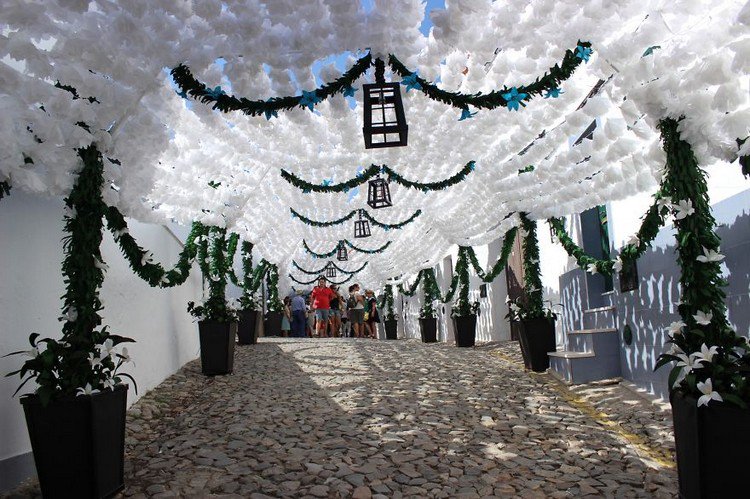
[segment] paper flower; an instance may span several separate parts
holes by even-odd
[[[153,262],[153,254],[149,251],[147,251],[143,253],[141,261],[141,266],[144,266]]]
[[[113,356],[117,353],[114,352],[114,345],[112,339],[106,339],[103,344],[97,346],[98,350],[102,359],[108,356]]]
[[[417,73],[412,73],[402,79],[401,84],[405,85],[407,93],[412,89],[421,90],[422,88],[421,84],[417,80]]]
[[[623,267],[623,263],[620,257],[618,256],[613,262],[612,268],[614,272],[619,272],[621,271]]]
[[[357,89],[351,86],[348,86],[344,88],[343,92],[343,96],[346,97],[353,97]]]
[[[102,359],[100,357],[96,355],[92,352],[91,353],[90,351],[88,360],[92,368],[103,365],[101,364]]]
[[[516,87],[514,87],[508,92],[501,95],[507,102],[507,107],[510,111],[514,110],[519,111],[519,106],[522,102],[529,94],[524,93],[520,93]]]
[[[93,389],[90,383],[87,383],[84,387],[78,388],[77,391],[76,396],[87,395],[91,395],[99,392],[99,390],[97,389]]]
[[[708,312],[698,311],[693,317],[696,322],[701,325],[709,325],[713,317],[712,312]]]
[[[685,200],[680,200],[677,204],[673,205],[674,212],[674,216],[675,220],[681,220],[695,213],[695,210],[690,199]]]
[[[556,87],[555,88],[549,89],[545,95],[544,96],[545,99],[552,98],[558,98],[564,91]]]
[[[703,405],[707,406],[710,401],[713,400],[720,402],[723,402],[723,399],[719,393],[714,391],[712,386],[712,382],[710,378],[707,378],[705,382],[698,382],[696,386],[703,395],[698,398],[697,405],[699,407]]]
[[[701,351],[691,354],[691,358],[692,357],[697,360],[708,362],[710,363],[715,355],[718,354],[718,347],[716,346],[707,347],[707,346],[704,342],[701,347]]]
[[[94,257],[94,266],[99,269],[105,271],[109,269],[108,265],[103,262],[96,257]]]
[[[473,116],[477,114],[477,112],[470,112],[469,108],[467,107],[462,109],[461,117],[457,120],[460,121],[464,121],[464,120],[472,118]]]
[[[682,330],[685,326],[686,328],[686,323],[680,320],[678,321],[674,321],[669,325],[668,330],[669,334],[674,336],[675,335],[682,334]]]
[[[642,57],[645,57],[653,54],[653,52],[655,49],[659,49],[662,47],[659,45],[654,45],[647,48],[642,55]]]
[[[640,246],[640,240],[638,236],[637,235],[633,235],[627,240],[626,245],[630,245],[636,247]]]
[[[588,62],[591,54],[593,52],[591,48],[579,45],[576,47],[576,51],[575,56],[578,58],[583,60],[584,62]]]
[[[186,91],[183,90],[179,92],[175,91],[177,95],[184,99],[188,99],[188,96]]]
[[[705,247],[703,247],[703,255],[696,256],[696,260],[703,263],[718,262],[722,261],[726,257],[722,254],[721,254],[714,250],[708,249]]]
[[[587,272],[591,273],[592,275],[598,273],[598,269],[597,268],[596,263],[589,263],[587,267]]]
[[[264,111],[264,115],[266,119],[266,120],[270,120],[273,117],[278,117],[278,113],[276,110],[272,109],[267,109]]]
[[[317,95],[316,91],[306,92],[308,91],[302,91],[303,95],[300,99],[299,104],[302,107],[306,107],[313,112],[315,104],[319,103],[321,100]]]
[[[76,308],[72,307],[68,307],[63,313],[63,316],[59,317],[58,320],[63,321],[70,322],[74,322],[76,321],[78,317],[78,313]]]
[[[225,94],[226,93],[222,90],[221,86],[217,86],[212,89],[208,88],[205,89],[205,95],[212,98],[216,100],[221,96]]]

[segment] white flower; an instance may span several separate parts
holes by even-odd
[[[703,255],[697,256],[696,260],[703,263],[718,262],[722,261],[726,257],[714,250],[708,249],[705,247],[703,247]]]
[[[146,251],[143,255],[141,261],[141,265],[144,266],[153,262],[153,255],[150,251]]]
[[[64,315],[57,319],[61,321],[74,322],[78,319],[78,314],[77,310],[73,307],[69,307],[64,311]]]
[[[517,313],[520,311],[520,307],[516,304],[515,303],[511,303],[510,306],[511,311],[515,313]]]
[[[670,335],[677,335],[682,334],[682,329],[687,326],[685,325],[687,324],[680,320],[679,321],[675,321],[670,324],[668,328],[668,331]]]
[[[32,358],[34,358],[38,357],[40,353],[38,347],[33,347],[33,348],[23,353],[26,355]]]
[[[698,311],[693,317],[698,324],[703,325],[708,325],[711,323],[713,315],[712,312],[708,312]]]
[[[685,200],[680,200],[677,204],[673,205],[674,212],[674,216],[675,220],[679,220],[683,219],[692,214],[695,213],[695,210],[690,199]]]
[[[92,367],[93,368],[97,366],[101,365],[102,358],[101,358],[97,356],[92,352],[90,352],[89,355],[89,361]]]
[[[591,273],[592,274],[597,274],[598,272],[597,267],[595,263],[589,263],[587,267],[587,272]]]
[[[615,272],[619,272],[621,271],[623,267],[623,263],[620,257],[618,256],[613,262],[613,267],[612,267]]]
[[[630,245],[636,247],[640,246],[640,240],[638,236],[637,235],[633,235],[628,238],[626,245]]]
[[[102,359],[107,356],[111,356],[115,355],[113,342],[111,339],[107,339],[103,344],[98,346]]]
[[[511,299],[509,295],[508,297],[506,294],[505,302],[506,304],[510,304],[511,303]]]
[[[165,285],[171,284],[168,278],[166,273],[161,277],[160,282],[160,284]]]
[[[127,363],[129,362],[135,364],[131,357],[130,356],[128,351],[126,347],[124,347],[119,355],[122,360],[123,363]]]
[[[701,347],[701,351],[691,354],[691,358],[692,357],[697,360],[709,362],[712,362],[713,357],[718,353],[718,346],[711,346],[710,348],[704,343]]]
[[[521,238],[525,239],[529,234],[529,232],[522,227],[519,227],[518,234],[519,234]]]
[[[662,197],[657,200],[656,203],[659,209],[661,212],[661,208],[665,207],[669,208],[672,207],[672,202],[670,198],[666,197]]]
[[[108,265],[103,262],[97,258],[95,256],[94,259],[94,266],[99,269],[105,271],[109,269]]]
[[[717,392],[713,391],[712,382],[710,378],[707,378],[705,382],[698,382],[697,385],[698,390],[704,394],[697,400],[697,406],[705,405],[707,406],[710,400],[715,400],[719,402],[723,402],[721,395]]]
[[[673,343],[672,343],[669,349],[666,353],[677,356],[684,355],[684,351],[677,345]]]
[[[114,378],[108,378],[103,381],[103,385],[105,389],[113,390],[116,385]]]
[[[220,276],[216,275],[211,275],[210,278],[213,282],[219,282],[221,278]]]
[[[93,389],[89,382],[84,386],[86,387],[79,388],[78,387],[76,396],[87,395],[91,395],[99,392],[99,390],[97,389]]]
[[[126,227],[123,228],[114,232],[114,234],[115,238],[119,239],[122,235],[127,234],[129,233],[129,229]]]

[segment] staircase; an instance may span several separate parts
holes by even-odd
[[[550,363],[550,372],[568,384],[581,384],[599,380],[615,378],[621,376],[620,361],[620,342],[614,305],[584,310],[581,318],[583,328],[566,332],[564,339],[564,350],[549,353]]]

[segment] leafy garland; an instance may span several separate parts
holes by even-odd
[[[500,255],[497,261],[490,268],[487,272],[483,271],[480,266],[473,248],[467,246],[467,255],[472,266],[477,274],[485,283],[492,283],[498,275],[505,269],[509,257],[512,251],[516,236],[518,231],[518,227],[513,227],[506,232],[503,238],[503,243]]]
[[[267,100],[252,100],[242,97],[237,97],[227,94],[218,86],[212,89],[196,79],[186,65],[181,64],[171,70],[171,74],[175,82],[180,89],[179,95],[187,99],[188,95],[204,103],[213,103],[213,109],[217,109],[225,113],[232,111],[240,111],[247,115],[255,116],[264,115],[268,119],[277,115],[279,110],[290,110],[296,107],[313,109],[314,105],[337,94],[352,96],[355,90],[351,85],[365,73],[373,62],[369,53],[357,61],[350,69],[339,78],[312,91],[306,92],[299,96],[274,97]]]
[[[231,261],[227,256],[231,239],[227,239],[226,228],[211,226],[201,239],[198,253],[200,266],[204,281],[208,282],[209,290],[209,295],[204,303],[197,305],[192,301],[188,302],[187,311],[192,315],[200,320],[206,320],[226,323],[237,321],[236,311],[229,306],[226,297],[226,289]]]
[[[409,285],[407,290],[402,284],[398,285],[399,292],[404,295],[408,297],[413,297],[416,293],[417,288],[423,277],[424,270],[420,270],[415,280],[410,287]]]
[[[436,318],[436,311],[433,303],[441,298],[441,293],[436,278],[434,269],[430,268],[422,271],[424,274],[424,303],[420,310],[420,319],[432,318]]]
[[[380,306],[384,309],[384,319],[387,321],[391,321],[396,320],[396,316],[394,312],[394,296],[393,285],[387,284],[384,289],[384,294],[382,300],[383,305]]]
[[[243,276],[243,281],[239,286],[242,290],[242,294],[239,300],[240,307],[244,310],[258,310],[259,308],[255,295],[267,270],[267,262],[263,259],[255,270],[253,270],[253,260],[252,258],[253,244],[248,241],[243,241],[241,247],[241,253]]]
[[[318,253],[312,250],[308,245],[304,239],[303,241],[303,246],[306,252],[312,256],[319,259],[324,259],[329,258],[335,255],[342,244],[347,246],[352,250],[366,254],[374,254],[381,253],[391,245],[391,241],[389,241],[379,248],[368,250],[356,246],[347,240],[340,240],[337,244],[330,252]]]
[[[317,277],[309,281],[302,281],[297,279],[293,275],[289,274],[290,279],[296,283],[305,286],[313,284],[317,282],[320,278],[324,278],[328,282],[334,285],[340,285],[344,284],[348,282],[354,278],[354,274],[349,275],[347,278],[339,282],[333,281],[331,279],[323,277],[324,276]]]
[[[469,276],[469,253],[473,250],[469,247],[459,246],[458,256],[455,271],[458,283],[458,298],[453,304],[451,310],[451,316],[456,317],[463,317],[477,314],[479,306],[479,302],[469,302],[469,287],[470,283]]]
[[[10,194],[11,186],[9,182],[7,181],[0,181],[0,200],[3,200],[2,199]]]
[[[388,224],[380,222],[372,217],[367,211],[354,209],[348,214],[341,218],[330,221],[318,221],[310,219],[298,213],[293,208],[289,208],[293,218],[297,218],[305,224],[317,227],[327,227],[344,223],[352,218],[360,212],[361,212],[363,217],[371,222],[375,226],[385,229],[386,231],[394,229],[399,229],[415,220],[419,216],[421,215],[422,211],[418,209],[410,217],[403,221],[393,224]]]
[[[84,165],[77,177],[70,195],[65,200],[65,204],[62,275],[65,286],[62,311],[62,337],[59,341],[51,338],[39,339],[39,333],[30,334],[31,351],[9,353],[29,356],[20,369],[8,374],[9,376],[18,374],[22,381],[16,393],[30,380],[35,380],[38,386],[35,392],[44,406],[54,399],[94,393],[121,385],[124,376],[136,383],[130,375],[117,372],[122,365],[131,361],[126,348],[116,353],[115,346],[133,339],[111,334],[106,326],[99,328],[102,322],[99,312],[103,309],[99,296],[99,290],[103,282],[106,266],[102,260],[100,249],[106,208],[101,192],[104,181],[102,158],[96,146],[92,144],[77,151]]]
[[[378,176],[382,173],[386,175],[389,182],[395,182],[405,187],[418,189],[424,192],[442,190],[457,184],[465,179],[475,168],[475,161],[470,161],[458,172],[445,180],[423,183],[406,179],[386,165],[381,166],[373,164],[354,178],[337,184],[331,184],[326,181],[320,184],[315,184],[300,178],[294,174],[282,169],[281,174],[282,178],[305,193],[315,192],[322,193],[334,193],[347,192],[352,189],[367,182],[372,178]]]
[[[679,136],[679,120],[664,118],[659,124],[667,159],[665,179],[661,188],[674,199],[691,199],[692,209],[686,216],[675,219],[678,260],[680,267],[681,302],[678,307],[682,320],[672,323],[669,329],[671,349],[659,357],[656,368],[674,362],[669,378],[670,391],[695,396],[698,406],[708,404],[712,401],[729,403],[746,409],[750,400],[750,345],[730,328],[726,316],[725,293],[722,288],[727,284],[722,275],[720,262],[725,257],[718,253],[721,242],[714,229],[716,225],[709,202],[705,173],[700,168],[690,145]]]
[[[388,62],[393,71],[402,77],[402,83],[407,86],[407,91],[412,88],[422,91],[425,95],[432,99],[463,110],[462,119],[470,118],[473,114],[468,112],[470,106],[483,109],[493,109],[499,107],[506,107],[510,110],[518,110],[518,106],[525,106],[525,101],[531,100],[532,96],[557,97],[561,92],[558,86],[570,77],[578,66],[583,62],[587,62],[592,52],[591,43],[579,41],[575,49],[566,51],[561,64],[557,64],[541,77],[536,79],[534,83],[519,87],[507,87],[485,94],[465,94],[458,92],[450,92],[439,88],[434,84],[418,76],[416,72],[408,69],[393,55],[389,56]]]
[[[281,312],[283,308],[283,304],[279,297],[278,282],[279,280],[278,265],[268,263],[268,270],[266,273],[266,283],[269,295],[267,302],[269,312]]]
[[[298,270],[308,275],[320,275],[330,266],[334,267],[335,269],[344,274],[352,275],[360,272],[366,268],[368,264],[366,261],[360,268],[351,271],[340,268],[334,261],[330,261],[325,265],[316,271],[312,271],[302,268],[296,261],[292,261],[292,265]]]

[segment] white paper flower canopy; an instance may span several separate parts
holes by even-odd
[[[131,2],[44,1],[44,8],[21,0],[4,4],[0,20],[0,180],[9,179],[14,188],[62,196],[69,191],[80,166],[74,149],[96,141],[106,157],[119,159],[120,165],[105,160],[106,178],[116,189],[105,188],[106,202],[143,221],[201,221],[224,226],[255,243],[258,254],[279,265],[283,286],[293,260],[308,269],[322,266],[302,248],[303,239],[316,251],[327,251],[344,238],[369,249],[393,241],[383,254],[352,254],[344,269],[370,262],[356,280],[376,286],[393,276],[408,275],[438,262],[454,244],[475,245],[490,243],[518,222],[516,213],[523,211],[535,218],[563,215],[656,187],[665,160],[655,125],[660,118],[685,116],[681,128],[703,164],[734,160],[738,154],[736,139],[749,136],[748,73],[750,66],[750,8],[737,1],[579,1],[447,1],[445,10],[432,11],[433,30],[428,38],[419,33],[425,7],[418,1],[377,1],[369,14],[353,0],[248,2],[243,1]],[[413,90],[404,95],[409,132],[409,147],[365,151],[362,136],[361,90],[354,109],[339,95],[316,105],[314,113],[299,107],[271,119],[215,111],[208,105],[176,95],[167,70],[184,62],[199,80],[253,100],[300,93],[318,87],[311,70],[313,63],[344,52],[395,55],[407,66],[447,90],[473,93],[532,83],[580,40],[591,41],[594,55],[563,84],[558,98],[534,98],[516,113],[501,107],[458,122],[459,111]],[[366,183],[356,193],[305,193],[280,178],[281,167],[310,182],[346,181],[371,164],[387,164],[406,178],[426,182],[447,179],[472,159],[477,168],[459,184],[440,191],[424,192],[391,184],[394,207],[371,211],[366,204]],[[421,209],[422,215],[398,231],[373,227],[372,238],[353,240],[352,221],[326,228],[311,227],[290,216],[290,208],[313,220],[334,220],[362,207],[383,223],[400,222]],[[593,138],[571,149],[570,144],[596,118],[599,124]],[[320,72],[324,82],[340,75],[331,63]],[[82,99],[53,86],[55,80],[75,88]],[[579,108],[599,79],[607,82]],[[74,123],[87,122],[90,133]],[[535,171],[517,174],[530,164]]]

